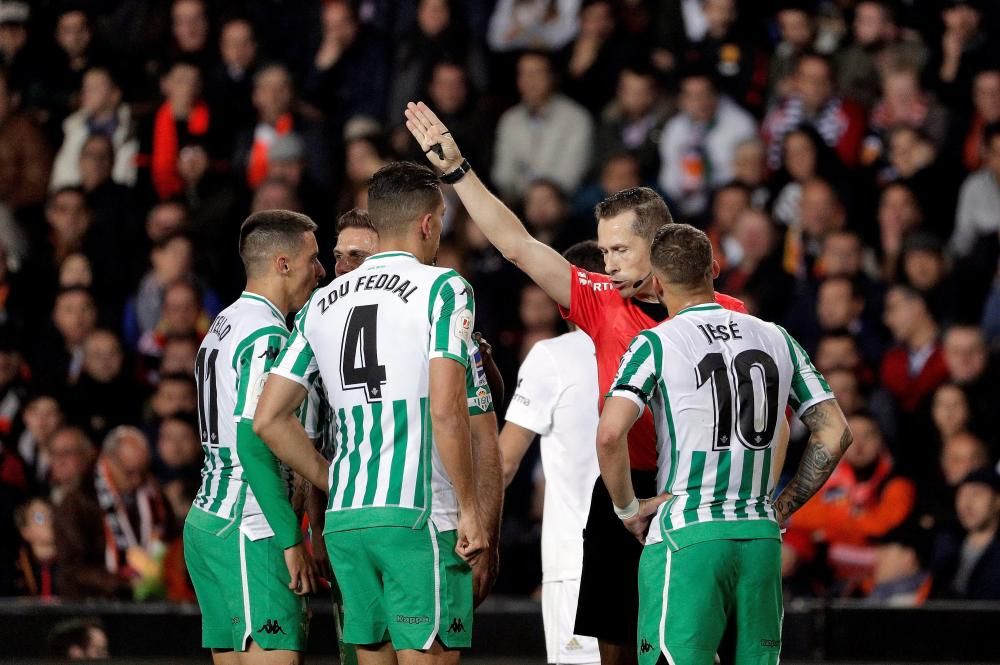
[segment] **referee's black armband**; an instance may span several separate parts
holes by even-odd
[[[611,393],[620,390],[631,392],[638,396],[644,404],[648,403],[649,397],[641,390],[630,384],[620,384],[613,387]]]
[[[462,179],[472,169],[471,165],[467,159],[464,159],[462,163],[454,170],[439,176],[442,183],[451,185],[456,183]]]

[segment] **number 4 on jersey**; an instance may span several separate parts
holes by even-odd
[[[366,390],[367,402],[380,401],[382,397],[382,387],[386,380],[386,367],[378,364],[377,336],[377,304],[359,306],[352,308],[348,316],[343,337],[343,344],[341,356],[341,371],[342,385],[345,390],[362,388]]]

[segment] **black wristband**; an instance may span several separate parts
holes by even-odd
[[[468,160],[464,159],[462,163],[454,170],[441,175],[440,179],[442,183],[451,185],[458,182],[471,170],[471,166]]]

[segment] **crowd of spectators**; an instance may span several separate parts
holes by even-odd
[[[405,101],[423,99],[443,118],[476,169],[539,237],[559,250],[595,234],[593,205],[621,189],[647,184],[664,194],[677,219],[707,230],[722,269],[717,290],[743,299],[752,313],[785,326],[807,348],[849,417],[856,441],[829,483],[788,525],[783,562],[789,594],[915,604],[930,596],[1000,600],[1000,431],[992,421],[1000,404],[1000,279],[1000,3],[995,0],[480,0],[122,1],[0,0],[0,595],[192,600],[179,543],[180,525],[199,486],[201,461],[194,377],[197,348],[213,317],[243,286],[235,242],[240,223],[250,211],[287,207],[315,218],[323,261],[331,263],[335,218],[366,201],[366,180],[379,167],[395,159],[424,159],[402,124]],[[493,250],[450,192],[439,263],[458,268],[477,289],[478,321],[509,384],[532,343],[563,331],[557,308]],[[537,474],[528,463],[507,496],[500,591],[529,594],[539,582]],[[795,468],[805,429],[794,421],[786,474]]]

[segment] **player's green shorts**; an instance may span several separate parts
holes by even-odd
[[[713,665],[718,647],[729,622],[733,622],[735,629],[735,665],[773,665],[778,663],[781,641],[782,603],[780,566],[781,540],[764,538],[742,540],[711,540],[695,543],[674,551],[664,542],[645,546],[640,562],[639,581],[639,620],[637,641],[640,665],[655,665],[663,655],[665,662],[687,665]]]
[[[223,536],[199,526],[200,511],[193,508],[184,526],[184,550],[186,563],[202,612],[203,648],[245,650],[253,639],[262,649],[304,651],[307,645],[308,613],[305,598],[294,594],[288,587],[290,580],[282,549],[270,537],[252,542],[237,528],[229,529]]]
[[[446,648],[466,648],[470,646],[473,621],[472,577],[470,566],[455,553],[456,531],[438,532],[430,522],[421,529],[387,526],[328,532],[325,536],[330,561],[342,593],[345,614],[344,641],[349,644],[376,644],[391,641],[396,650],[427,650],[437,638]]]

